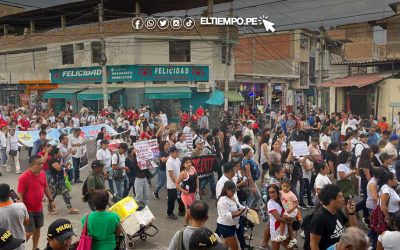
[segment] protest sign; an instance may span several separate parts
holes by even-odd
[[[297,141],[291,141],[290,144],[292,146],[293,150],[293,156],[296,157],[306,156],[310,155],[310,153],[306,142],[304,141],[295,142]]]
[[[83,151],[82,152],[82,155],[80,159],[80,163],[79,170],[81,170],[87,167],[88,165],[88,153],[86,145],[82,145],[84,146],[81,146],[79,150]]]
[[[197,174],[199,178],[205,177],[213,174],[214,167],[216,159],[216,156],[214,155],[210,155],[208,156],[196,156],[191,158],[192,163],[196,170]]]
[[[149,169],[154,168],[158,166],[156,162],[158,159],[160,154],[159,150],[159,146],[157,140],[155,139],[151,139],[153,140],[149,140],[136,142],[133,145],[136,151],[136,156],[138,165],[140,169]]]

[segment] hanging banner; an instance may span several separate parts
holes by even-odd
[[[208,156],[200,156],[192,157],[191,160],[196,170],[198,177],[200,178],[209,176],[213,174],[214,167],[216,159],[216,156],[214,155],[210,155]]]
[[[151,139],[153,140],[141,141],[133,143],[133,145],[136,151],[136,156],[138,165],[140,169],[151,169],[157,167],[158,167],[156,161],[158,161],[160,153],[158,143],[156,139]]]
[[[102,127],[105,127],[107,132],[111,136],[119,134],[111,127],[105,124],[97,124],[99,125],[94,125],[81,127],[81,137],[85,140],[95,140]],[[19,141],[23,143],[21,146],[32,147],[34,142],[39,139],[39,131],[16,131],[17,136]],[[70,134],[72,129],[70,128],[65,128],[63,129],[51,129],[47,130],[47,136],[46,138],[49,144],[54,145],[59,145],[59,138],[61,134]]]

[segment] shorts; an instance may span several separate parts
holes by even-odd
[[[195,201],[195,193],[191,193],[187,194],[181,194],[181,199],[184,204],[186,208],[189,208],[191,204],[193,204]]]
[[[223,238],[226,238],[235,236],[236,232],[236,226],[230,226],[222,225],[218,223],[217,222],[216,234]]]
[[[266,162],[262,164],[262,170],[267,171],[269,170],[269,166],[267,162]]]
[[[29,224],[27,225],[25,225],[25,229],[26,233],[33,233],[35,229],[40,229],[44,224],[44,216],[43,211],[39,211],[41,212],[29,212]]]

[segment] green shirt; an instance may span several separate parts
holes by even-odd
[[[97,212],[99,211],[94,211],[89,214],[88,225],[88,233],[92,238],[92,250],[111,250],[116,248],[116,237],[115,232],[117,228],[120,223],[120,219],[117,214],[113,212],[105,211]],[[86,216],[81,219],[82,227],[84,226]]]
[[[105,189],[104,181],[101,175],[100,174],[96,174],[92,173],[88,176],[87,181],[87,186],[88,190],[94,189],[96,190],[100,190]]]

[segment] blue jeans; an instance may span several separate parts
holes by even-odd
[[[126,177],[125,175],[125,178],[120,180],[113,180],[115,187],[115,193],[117,197],[118,195],[118,198],[122,199],[124,194],[124,190],[125,184],[124,186]]]
[[[165,186],[167,179],[166,171],[162,170],[159,170],[158,175],[158,183],[156,188],[155,193],[158,194],[161,188]]]
[[[80,158],[78,158],[72,157],[73,162],[74,174],[74,179],[75,181],[80,180]]]
[[[211,175],[204,177],[200,178],[200,185],[201,189],[205,189],[205,188],[208,182],[210,185],[210,189],[213,196],[217,195],[216,194],[216,185],[215,181],[214,174],[211,174]]]
[[[304,206],[304,202],[303,199],[305,193],[307,196],[308,203],[309,205],[313,205],[312,199],[311,196],[311,189],[309,180],[306,178],[302,178],[302,180],[300,183],[299,205],[302,206]]]
[[[113,179],[108,179],[108,182],[109,188],[114,195],[114,190]]]
[[[250,192],[249,196],[247,198],[247,203],[248,207],[252,208],[256,208],[261,198],[261,195],[259,190],[256,184],[255,187],[257,190],[257,192],[256,193]]]

